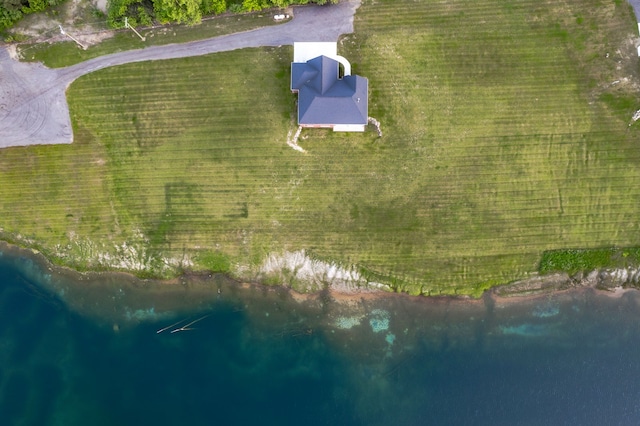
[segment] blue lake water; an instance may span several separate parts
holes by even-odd
[[[19,252],[0,255],[0,425],[213,425],[254,424],[271,425],[574,424],[640,424],[640,300],[636,292],[614,299],[587,290],[519,302],[430,300],[394,297],[353,301],[351,306],[337,303],[325,295],[304,303],[294,301],[287,292],[255,287],[241,288],[218,277],[197,277],[169,286],[114,276],[81,277],[68,271],[52,271],[42,261]],[[189,330],[170,332],[201,317]],[[158,333],[161,329],[183,319],[182,323]]]

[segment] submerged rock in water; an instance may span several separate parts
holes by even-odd
[[[534,324],[525,323],[517,326],[500,326],[499,328],[504,335],[514,335],[526,337],[538,337],[546,335],[549,332],[546,326]]]
[[[559,314],[560,308],[558,304],[546,303],[547,304],[540,305],[535,308],[533,314],[535,317],[542,318],[547,318],[555,316]]]
[[[393,345],[393,342],[394,344],[396,338],[395,334],[391,333],[388,333],[385,338],[385,339],[389,345]]]
[[[371,327],[373,332],[377,333],[388,330],[389,324],[390,315],[388,311],[380,309],[376,309],[371,312],[371,317],[369,321]]]
[[[361,320],[362,318],[360,316],[342,317],[343,316],[336,318],[334,322],[333,323],[337,328],[344,329],[350,329],[361,324]]]

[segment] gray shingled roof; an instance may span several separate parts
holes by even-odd
[[[298,90],[298,123],[302,125],[366,124],[368,119],[368,79],[355,75],[338,78],[338,62],[325,56],[320,56],[303,63],[292,63],[291,74],[291,90]]]

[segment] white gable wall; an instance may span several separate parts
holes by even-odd
[[[349,124],[342,124],[340,125],[334,125],[333,127],[333,131],[338,132],[364,132],[365,130],[365,125]]]
[[[351,75],[351,66],[349,61],[344,57],[337,54],[337,42],[294,42],[294,63],[304,63],[319,56],[325,56],[335,60],[342,64],[344,68],[344,76],[348,76]]]
[[[294,63],[304,63],[319,56],[325,56],[333,59],[333,58],[337,56],[337,42],[294,42]]]

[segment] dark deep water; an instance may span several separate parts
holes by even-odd
[[[87,291],[79,294],[66,276],[53,276],[31,259],[6,253],[0,257],[0,425],[216,425],[253,424],[274,425],[565,424],[598,425],[640,424],[640,299],[635,292],[614,300],[587,290],[508,305],[395,298],[367,302],[348,311],[324,299],[322,305],[303,306],[281,293],[250,291],[235,294],[218,282],[207,296],[195,293],[197,312],[188,312],[188,303],[167,311],[161,294],[125,285],[80,283]],[[193,325],[193,330],[171,333],[177,326],[158,334],[157,330],[185,318],[197,319],[209,315]],[[113,293],[111,305],[101,306],[90,294],[106,299],[104,291]],[[152,309],[137,309],[150,301]],[[140,289],[142,296],[131,296]]]

